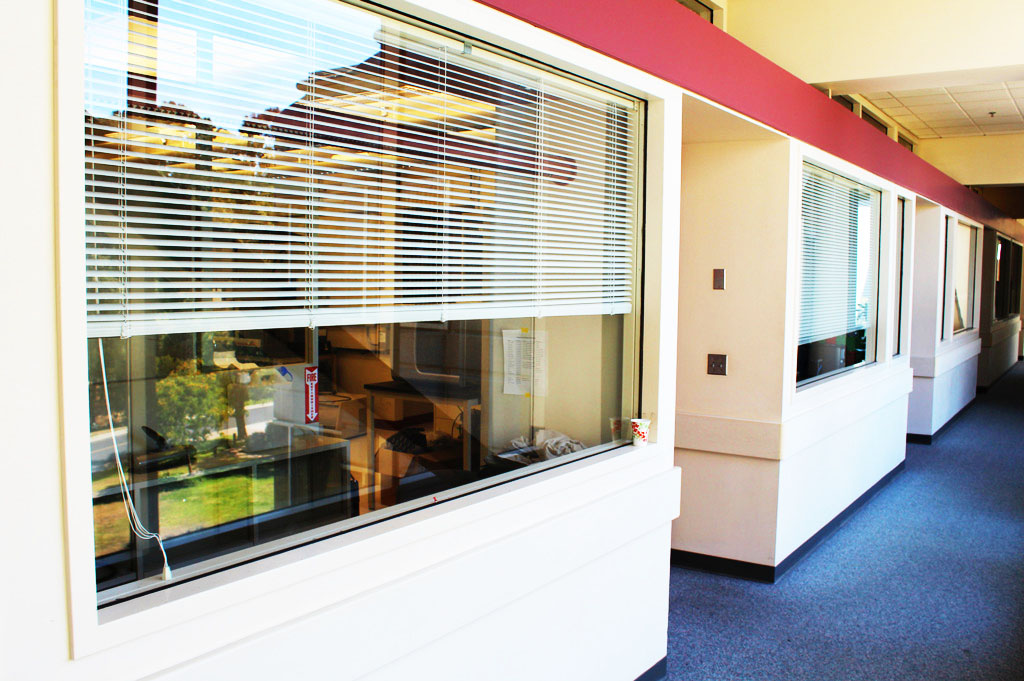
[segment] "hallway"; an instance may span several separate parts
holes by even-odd
[[[930,446],[908,445],[906,469],[774,586],[672,567],[669,624],[669,680],[713,681],[740,680],[938,681],[951,680],[1024,680],[1024,363],[1020,363],[970,406]]]

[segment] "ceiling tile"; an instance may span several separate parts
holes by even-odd
[[[987,124],[981,124],[981,127],[984,132],[1011,132],[1024,131],[1024,122],[1019,122],[1015,123]]]
[[[953,101],[950,96],[944,93],[928,95],[906,95],[903,93],[894,93],[895,97],[905,106],[927,105],[949,103]]]
[[[1012,100],[1008,100],[997,102],[988,101],[984,102],[972,102],[960,104],[969,115],[973,116],[986,115],[993,111],[997,115],[1011,115],[1018,112]]]
[[[901,99],[905,96],[915,96],[938,95],[946,95],[944,88],[932,88],[928,89],[923,89],[907,90],[889,93],[893,96]]]
[[[897,106],[892,108],[884,108],[883,110],[885,114],[889,116],[895,118],[896,116],[909,115],[911,110],[905,107],[901,107]]]
[[[917,114],[941,112],[962,114],[962,112],[958,105],[950,101],[950,102],[938,104],[924,104],[909,106],[912,112]]]
[[[898,114],[892,117],[898,123],[904,125],[920,124],[923,122],[921,118],[910,113]]]
[[[868,99],[871,103],[880,108],[885,109],[902,106],[897,99],[887,97],[885,98],[869,98]]]
[[[1024,87],[1015,87],[1011,88],[1011,92],[1014,97],[1020,98],[1024,97]]]
[[[977,84],[958,86],[947,87],[948,92],[955,94],[962,93],[967,93],[987,91],[1002,89],[1004,84],[998,83],[984,83],[982,84]]]
[[[971,128],[976,127],[976,123],[966,117],[961,119],[951,120],[929,121],[927,122],[929,126],[937,130],[941,128],[943,129],[964,128],[964,127]]]
[[[998,90],[991,90],[953,94],[954,99],[959,102],[998,101],[1004,100],[1010,97],[1009,91],[1003,89]]]
[[[972,120],[979,124],[995,124],[1018,123],[1024,122],[1024,119],[1018,114],[1014,114],[1010,115],[998,115],[993,117],[987,115],[972,117]]]
[[[931,112],[929,111],[916,112],[918,118],[928,123],[932,123],[940,121],[958,121],[967,120],[970,118],[959,110],[943,110]]]
[[[933,130],[941,137],[957,137],[979,135],[983,134],[976,128],[973,127],[969,128],[937,128]]]
[[[915,135],[920,139],[933,139],[939,136],[931,130],[923,130],[919,132],[915,132]]]
[[[887,99],[893,96],[888,92],[877,92],[873,93],[869,93],[862,95],[870,100],[881,99]]]

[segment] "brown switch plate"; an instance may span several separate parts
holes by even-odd
[[[724,268],[713,269],[713,290],[725,290],[726,286],[726,278],[725,274],[726,272]]]
[[[708,354],[708,361],[707,374],[712,375],[727,375],[727,355],[723,354]]]

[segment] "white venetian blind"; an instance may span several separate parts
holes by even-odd
[[[628,312],[632,306],[641,102],[401,22],[329,0],[86,0],[86,170],[87,317],[91,336],[390,321]]]
[[[799,315],[799,345],[832,338],[861,329],[873,328],[876,324],[877,306],[880,212],[881,192],[809,164],[804,164],[802,194],[801,287]]]

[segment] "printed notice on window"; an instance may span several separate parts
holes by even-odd
[[[504,369],[504,394],[513,395],[528,395],[533,391],[540,395],[545,395],[547,380],[546,374],[547,367],[546,332],[537,332],[535,337],[528,329],[503,329]]]

